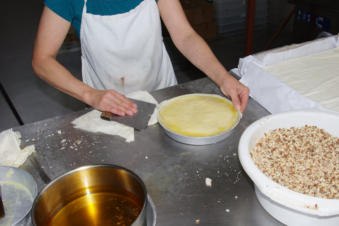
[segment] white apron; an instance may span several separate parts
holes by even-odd
[[[166,87],[177,84],[172,65],[162,39],[160,16],[155,0],[144,0],[135,8],[125,13],[114,15],[104,16],[87,13],[86,0],[85,0],[83,9],[80,36],[82,56],[82,73],[83,81],[90,86],[97,89],[114,89],[119,92],[125,94],[139,90],[145,90],[150,91]],[[122,85],[122,77],[124,81],[124,85]]]

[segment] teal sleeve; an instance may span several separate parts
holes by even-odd
[[[70,22],[72,22],[74,15],[74,11],[70,0],[44,0],[44,5],[57,14],[61,17]]]
[[[93,0],[88,0],[87,3],[87,11],[90,13],[97,15],[112,15],[124,13],[129,11],[137,7],[143,0]]]

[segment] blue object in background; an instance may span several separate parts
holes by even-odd
[[[320,29],[324,31],[329,31],[330,27],[330,21],[329,19],[322,16],[316,16],[315,21],[315,26]]]
[[[330,25],[331,23],[329,19],[325,17],[321,16],[315,15],[302,9],[298,9],[297,12],[297,20],[303,23],[310,24],[315,27],[320,29],[324,31],[329,31],[330,29]]]
[[[304,10],[300,9],[298,9],[297,14],[297,20],[302,22],[305,23],[310,24],[312,20],[313,15],[310,13]]]

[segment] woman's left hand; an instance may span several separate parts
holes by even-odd
[[[184,12],[179,0],[159,0],[158,5],[161,17],[175,45],[186,58],[215,82],[220,88],[224,94],[232,99],[233,104],[237,110],[244,111],[247,104],[249,93],[249,89],[238,81],[231,75],[227,71],[217,59],[207,44],[194,30],[189,23]]]
[[[249,95],[249,88],[244,85],[232,76],[228,74],[226,75],[225,75],[220,84],[220,88],[224,95],[225,95],[231,98],[233,104],[236,109],[241,111],[242,113],[245,109],[248,101]]]

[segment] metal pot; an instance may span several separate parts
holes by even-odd
[[[57,178],[48,184],[40,193],[35,200],[31,214],[32,224],[36,226],[49,225],[114,225],[113,221],[119,219],[128,217],[127,213],[133,212],[134,219],[128,218],[130,223],[127,225],[138,226],[146,226],[147,191],[142,181],[134,172],[119,166],[111,165],[92,165],[90,166],[84,166],[71,171]],[[115,200],[120,205],[113,204],[111,200]],[[126,205],[130,209],[124,209]]]

